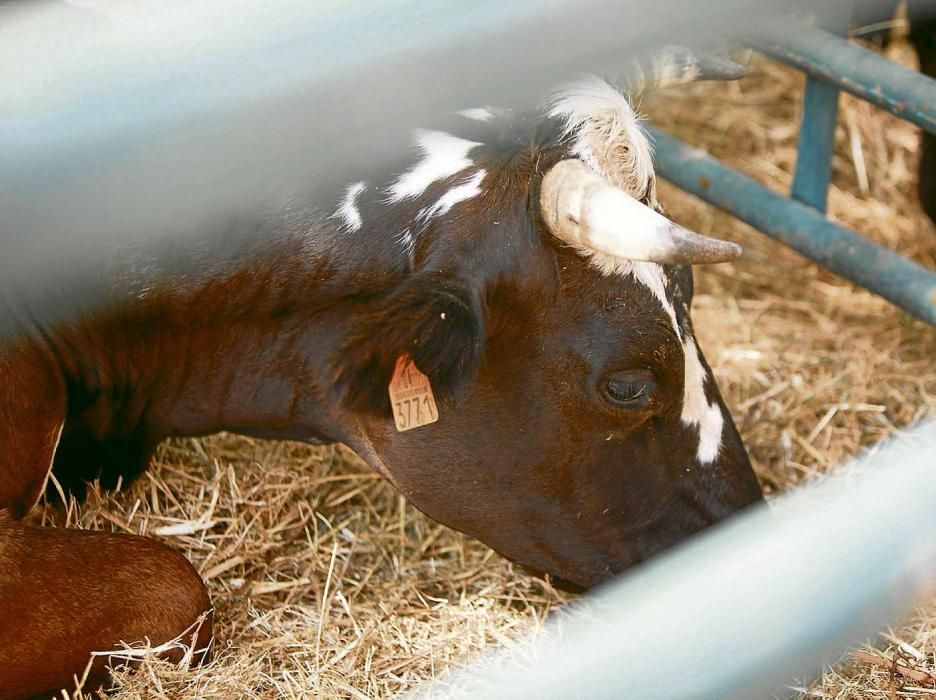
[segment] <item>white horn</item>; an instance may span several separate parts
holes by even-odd
[[[686,264],[701,264],[722,262],[738,258],[743,250],[737,244],[705,237],[681,227],[616,187],[575,158],[559,162],[546,173],[541,185],[540,202],[546,225],[556,238],[576,247],[618,258],[659,263]]]

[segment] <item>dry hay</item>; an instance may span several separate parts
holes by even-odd
[[[216,435],[210,439],[178,441],[163,447],[153,468],[129,489],[116,495],[92,492],[86,504],[67,513],[45,507],[33,519],[152,535],[184,551],[208,581],[216,609],[216,659],[205,669],[187,670],[149,661],[138,674],[118,674],[119,697],[379,697],[405,690],[492,645],[503,645],[533,630],[567,597],[471,540],[421,516],[344,447],[318,448]],[[666,185],[661,196],[671,216],[696,230],[742,242],[747,253],[740,262],[698,270],[695,318],[699,334],[767,493],[783,492],[825,471],[936,409],[936,374],[932,361],[936,332],[874,296],[855,288],[726,215]],[[802,81],[799,73],[756,59],[751,76],[736,84],[699,86],[655,98],[644,106],[658,124],[784,193],[791,181]],[[830,205],[832,217],[931,267],[936,263],[936,233],[915,200],[918,130],[847,96],[842,105]],[[932,697],[936,687],[877,664],[852,662],[830,671],[804,694],[824,698]],[[936,604],[922,609],[902,627],[878,639],[875,654],[932,672],[936,667]],[[908,47],[897,44],[891,51],[907,57]]]

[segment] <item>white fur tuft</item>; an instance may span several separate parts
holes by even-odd
[[[340,219],[342,228],[349,232],[357,231],[362,225],[362,217],[356,202],[357,197],[366,189],[367,185],[365,181],[361,181],[348,186],[342,199],[337,209],[331,217]]]
[[[647,199],[651,207],[656,207],[655,182],[651,145],[627,97],[603,80],[593,77],[568,85],[558,92],[549,103],[548,116],[563,119],[563,134],[573,140],[572,153],[600,174],[638,200]]]
[[[396,237],[397,242],[401,245],[408,258],[412,259],[416,244],[416,240],[409,228],[407,228],[400,232]]]
[[[443,194],[437,201],[421,210],[417,217],[418,221],[425,224],[435,217],[444,215],[455,205],[481,194],[481,184],[486,174],[485,169],[480,169],[460,184],[453,187]]]
[[[457,137],[445,132],[424,130],[417,130],[415,133],[417,145],[423,155],[420,161],[410,170],[402,174],[388,189],[387,203],[392,203],[419,196],[434,182],[449,177],[470,166],[472,162],[468,157],[468,153],[475,147],[482,144]]]

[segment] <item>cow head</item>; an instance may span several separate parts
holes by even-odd
[[[418,132],[421,160],[383,186],[351,185],[335,216],[350,231],[379,221],[382,235],[396,235],[409,270],[391,289],[366,301],[333,361],[334,392],[357,426],[347,441],[419,508],[439,521],[479,538],[509,558],[583,587],[592,585],[761,499],[761,492],[736,429],[693,333],[690,312],[693,292],[692,263],[717,262],[738,256],[738,247],[692,234],[664,218],[657,203],[651,149],[628,99],[605,82],[595,80],[563,90],[541,118],[528,121],[489,109],[464,111],[464,133]],[[399,363],[411,362],[427,376],[438,411],[437,421],[402,433],[396,427],[387,388]]]

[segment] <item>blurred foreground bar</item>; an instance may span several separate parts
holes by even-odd
[[[443,128],[452,111],[489,104],[529,109],[561,83],[589,71],[614,76],[632,55],[658,43],[714,43],[795,4],[792,0],[525,0],[388,0],[378,3],[361,0],[224,0],[83,2],[0,4],[0,323],[0,332],[14,329],[19,317],[54,321],[120,294],[109,283],[142,250],[155,257],[158,269],[183,274],[191,261],[237,248],[209,224],[257,210],[289,195],[329,212],[345,184],[402,167],[412,148],[412,128]]]
[[[837,474],[715,528],[610,584],[553,618],[538,642],[521,643],[467,669],[418,690],[419,697],[580,698],[701,699],[790,697],[792,683],[819,675],[823,663],[836,663],[848,646],[873,636],[915,605],[936,593],[936,424],[931,422],[877,448]]]

